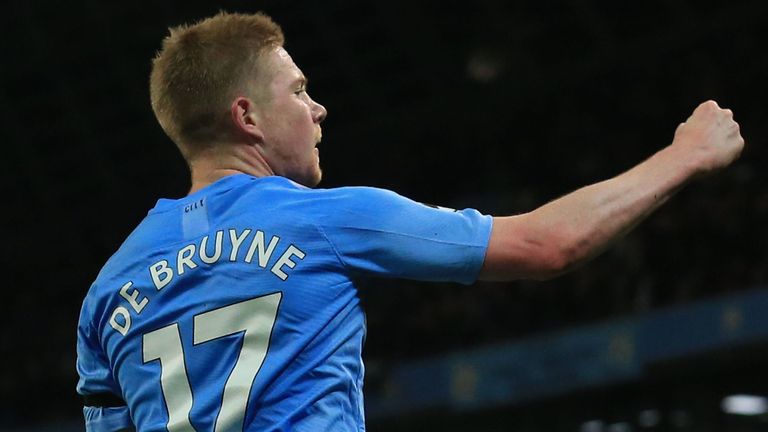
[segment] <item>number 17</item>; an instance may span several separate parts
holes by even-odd
[[[252,384],[266,356],[282,293],[278,292],[208,311],[195,316],[193,322],[193,346],[223,337],[243,332],[243,343],[234,367],[225,384],[221,408],[215,423],[215,431],[234,430],[242,430],[248,398]],[[178,322],[143,335],[143,363],[160,360],[161,370],[161,386],[169,417],[167,427],[169,432],[195,432],[189,417],[192,406],[192,394],[187,374]]]

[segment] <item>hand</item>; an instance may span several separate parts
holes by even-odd
[[[744,146],[744,140],[740,134],[739,125],[733,119],[732,110],[720,108],[715,101],[710,100],[699,105],[688,119],[677,128],[672,145],[682,149],[684,157],[693,163],[697,174],[707,174],[725,168],[739,157]]]

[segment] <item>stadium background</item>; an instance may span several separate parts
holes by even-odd
[[[768,325],[762,317],[768,268],[768,195],[766,141],[768,54],[768,4],[760,1],[534,2],[415,2],[271,1],[53,2],[11,0],[3,5],[0,111],[2,152],[3,290],[0,430],[81,430],[80,403],[75,394],[75,328],[81,300],[97,270],[159,197],[179,197],[189,187],[186,167],[151,115],[147,87],[150,60],[169,27],[223,10],[248,12],[265,9],[285,28],[288,50],[311,80],[310,94],[329,109],[321,148],[325,178],[321,186],[370,185],[392,189],[417,200],[453,207],[473,207],[492,214],[525,212],[579,186],[615,175],[669,143],[675,128],[699,102],[712,98],[735,111],[748,146],[740,162],[724,173],[691,186],[598,260],[570,275],[545,283],[478,284],[470,288],[389,280],[368,282],[364,291],[369,328],[366,350],[369,430],[665,431],[768,431],[768,416],[726,414],[720,402],[730,394],[768,395]]]

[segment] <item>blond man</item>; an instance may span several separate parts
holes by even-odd
[[[150,82],[152,106],[159,122],[189,164],[193,183],[188,196],[176,200],[161,199],[99,273],[83,303],[78,330],[78,391],[84,398],[87,431],[110,431],[135,428],[142,431],[364,431],[362,343],[365,337],[365,319],[357,291],[357,278],[376,276],[471,284],[476,280],[546,279],[564,273],[593,257],[641,221],[692,179],[724,168],[738,157],[744,144],[731,112],[711,101],[701,104],[677,130],[672,144],[620,176],[578,190],[524,215],[491,217],[470,208],[458,211],[425,206],[386,190],[371,188],[314,189],[322,178],[318,148],[326,109],[307,94],[307,79],[283,47],[282,29],[266,16],[222,13],[194,24],[172,29],[154,61]]]

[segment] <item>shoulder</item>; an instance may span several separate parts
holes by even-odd
[[[260,190],[284,193],[309,200],[314,199],[327,199],[331,198],[342,199],[352,199],[364,197],[402,197],[396,193],[390,190],[373,187],[363,186],[350,186],[330,188],[310,188],[283,177],[274,176],[261,179],[260,182],[250,184],[248,188],[249,192],[256,192]]]
[[[373,187],[359,186],[353,186],[333,188],[309,188],[282,177],[270,177],[256,184],[249,185],[244,191],[245,203],[261,208],[266,207],[276,211],[282,211],[290,213],[295,211],[298,215],[311,216],[314,221],[323,216],[328,217],[338,216],[347,212],[363,212],[368,213],[397,204],[403,205],[416,203],[392,191]]]

